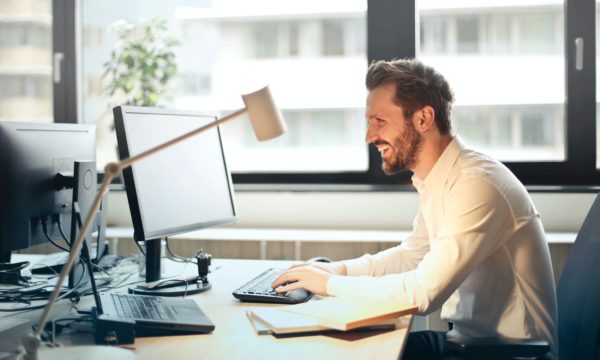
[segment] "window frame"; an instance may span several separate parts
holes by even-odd
[[[565,0],[564,9],[565,33],[565,70],[566,82],[565,123],[566,159],[562,161],[503,162],[528,188],[555,190],[568,189],[585,190],[600,185],[600,172],[596,168],[596,130],[595,23],[595,0]],[[410,183],[411,172],[405,171],[390,177],[382,173],[380,155],[373,146],[368,146],[369,164],[367,172],[265,173],[232,173],[234,183],[252,190],[276,191],[281,190],[301,191],[305,190],[346,191],[354,186],[357,191],[377,189],[381,190],[406,189]],[[379,0],[368,0],[366,19],[367,33],[367,56],[369,62],[380,59],[411,58],[417,56],[419,36],[419,13],[415,1]],[[54,122],[78,122],[81,97],[78,93],[79,69],[78,53],[79,35],[79,0],[53,0],[53,53],[60,52],[65,54],[61,70],[64,81],[54,85]],[[575,70],[575,38],[584,38],[583,71]]]
[[[78,93],[80,77],[78,73],[79,66],[77,48],[79,41],[78,37],[79,11],[79,0],[52,0],[52,15],[53,19],[52,30],[53,92],[53,108],[54,122],[59,123],[75,123],[82,122],[80,118],[80,104],[81,94]],[[58,56],[61,60],[57,61]],[[55,68],[58,64],[59,68]]]

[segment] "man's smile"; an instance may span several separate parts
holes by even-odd
[[[375,145],[380,153],[382,158],[384,157],[386,153],[388,153],[391,148],[391,147],[388,143],[380,142],[381,143],[376,143]]]

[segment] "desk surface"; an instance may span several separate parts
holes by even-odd
[[[393,331],[377,332],[327,334],[281,338],[276,338],[270,335],[256,335],[245,314],[247,308],[278,305],[240,302],[231,295],[232,291],[250,279],[269,267],[286,267],[292,262],[284,261],[242,260],[228,260],[214,259],[212,266],[215,270],[208,276],[213,288],[205,293],[189,296],[197,302],[216,327],[212,334],[138,338],[131,347],[135,349],[136,358],[145,359],[164,359],[180,357],[208,359],[251,359],[256,358],[271,359],[283,357],[287,359],[327,358],[334,359],[363,359],[367,358],[386,359],[398,359],[413,317],[408,316],[399,321],[404,325]],[[182,264],[167,261],[167,273],[175,273],[181,270]],[[193,274],[196,269],[192,263],[186,266],[186,272]]]

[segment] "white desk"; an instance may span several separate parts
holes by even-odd
[[[175,359],[179,358],[192,359],[277,359],[283,357],[287,359],[305,359],[309,358],[324,359],[397,359],[401,353],[412,318],[411,315],[400,320],[403,326],[393,331],[379,332],[353,332],[337,334],[304,336],[285,338],[276,338],[270,335],[256,335],[245,314],[247,307],[268,306],[280,306],[276,305],[240,302],[231,295],[232,291],[268,267],[286,267],[292,262],[252,260],[225,260],[215,259],[213,263],[214,272],[208,275],[213,287],[209,291],[192,296],[215,325],[216,329],[212,334],[160,337],[138,338],[131,347],[135,349],[136,357],[140,359]],[[183,266],[177,263],[167,262],[167,272],[176,272]],[[190,263],[186,272],[193,273],[197,270]]]

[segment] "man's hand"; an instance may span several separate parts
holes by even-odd
[[[285,292],[301,288],[303,288],[315,294],[324,296],[327,295],[327,282],[331,275],[346,275],[346,268],[344,264],[340,263],[321,263],[315,262],[313,263],[306,263],[294,265],[272,283],[272,287],[278,292]]]

